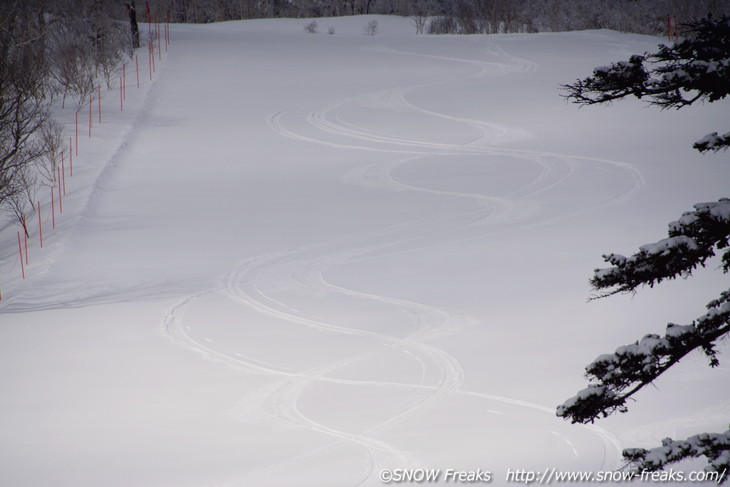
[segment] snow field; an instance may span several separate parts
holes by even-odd
[[[724,196],[730,175],[720,156],[697,156],[690,143],[727,123],[727,103],[676,113],[648,111],[638,101],[581,111],[561,100],[556,86],[588,74],[594,66],[655,46],[659,39],[602,31],[544,35],[416,36],[407,19],[378,17],[379,35],[363,36],[364,17],[319,20],[323,31],[333,24],[336,35],[304,33],[304,20],[247,21],[204,26],[172,25],[172,48],[158,67],[157,78],[119,112],[104,118],[83,156],[68,202],[73,220],[54,236],[53,248],[27,281],[7,280],[13,298],[2,301],[2,452],[0,477],[13,485],[319,485],[381,485],[377,472],[385,468],[489,469],[500,486],[508,469],[603,470],[617,466],[619,447],[724,426],[730,402],[726,389],[706,387],[727,378],[727,366],[711,372],[699,359],[642,396],[629,414],[588,428],[566,424],[554,416],[554,406],[583,387],[581,369],[597,356],[674,321],[689,320],[722,288],[723,277],[710,272],[639,295],[586,304],[588,276],[606,251],[626,252],[662,237],[668,224],[694,203]]]

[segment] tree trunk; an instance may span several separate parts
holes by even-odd
[[[132,40],[132,48],[136,49],[140,47],[140,38],[134,2],[133,1],[131,5],[127,4],[125,5],[128,15],[130,23],[130,28]]]

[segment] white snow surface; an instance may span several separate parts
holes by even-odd
[[[35,214],[31,217],[27,279],[21,278],[16,225],[7,222],[0,232],[0,484],[16,486],[377,486],[382,469],[427,468],[493,471],[494,485],[505,485],[507,469],[606,470],[620,465],[620,447],[656,447],[663,438],[726,430],[730,413],[726,344],[720,350],[721,367],[710,369],[702,356],[688,358],[637,397],[627,413],[584,428],[555,417],[555,406],[587,386],[581,372],[594,357],[650,333],[661,333],[669,322],[688,323],[728,285],[714,263],[690,279],[586,304],[590,273],[605,252],[633,253],[642,242],[661,240],[668,225],[696,203],[728,196],[730,171],[726,153],[701,155],[690,147],[701,134],[728,129],[728,101],[675,111],[657,111],[636,100],[580,109],[561,99],[558,86],[586,76],[593,68],[656,48],[662,39],[604,31],[525,35],[418,36],[407,18],[378,17],[378,35],[362,35],[369,17],[318,19],[322,34],[305,33],[306,20],[281,19],[171,26],[171,43],[149,81],[146,49],[139,51],[141,88],[127,70],[125,111],[120,111],[118,90],[103,91],[103,116],[89,139],[82,109],[79,148],[55,231],[50,228],[50,194],[41,194],[45,248],[39,248]],[[74,137],[73,109],[55,110],[69,137]]]

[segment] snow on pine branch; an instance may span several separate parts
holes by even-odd
[[[632,471],[639,472],[660,470],[666,466],[686,459],[704,457],[708,460],[708,464],[704,471],[709,472],[716,472],[720,475],[716,484],[720,484],[727,480],[727,474],[730,469],[730,429],[724,433],[703,433],[690,437],[685,440],[677,441],[667,438],[662,441],[662,446],[650,449],[637,448],[625,449],[622,454],[629,462]]]
[[[644,66],[645,56],[634,55],[627,61],[620,61],[607,66],[601,66],[594,69],[592,76],[568,85],[561,85],[567,93],[565,97],[580,105],[587,105],[605,103],[632,95],[640,98],[647,94],[647,83],[650,79],[650,74]]]
[[[686,25],[685,39],[670,46],[660,45],[657,52],[631,56],[629,60],[594,69],[592,76],[568,85],[563,85],[567,98],[581,105],[599,104],[633,95],[638,98],[647,98],[651,104],[666,108],[681,108],[699,101],[713,102],[730,95],[730,16],[723,16],[716,20],[709,17]]]
[[[715,256],[715,249],[727,249],[730,236],[730,199],[724,198],[716,202],[694,204],[695,211],[685,212],[680,219],[669,224],[668,238],[641,246],[638,252],[629,258],[615,253],[602,256],[612,267],[595,269],[590,283],[595,290],[609,290],[598,297],[624,292],[632,292],[641,285],[652,286],[664,280],[688,275],[699,266],[704,266],[708,258]],[[730,269],[730,248],[723,253],[722,266],[725,273]]]
[[[685,39],[670,46],[660,45],[657,52],[631,56],[628,61],[622,61],[594,69],[592,76],[561,86],[565,93],[564,97],[580,105],[590,105],[607,103],[630,96],[647,100],[649,104],[664,108],[682,108],[698,102],[712,102],[720,100],[730,95],[730,16],[724,15],[715,20],[710,16],[684,26]],[[695,142],[693,147],[701,152],[722,150],[730,147],[730,132],[720,135],[715,132]]]
[[[730,132],[720,135],[716,132],[707,135],[693,144],[693,148],[701,152],[710,151],[715,151],[724,150],[730,147]]]
[[[646,385],[651,383],[670,367],[694,350],[703,349],[713,367],[719,364],[714,346],[719,339],[730,333],[730,289],[707,305],[707,312],[689,325],[668,324],[665,335],[650,334],[631,344],[619,347],[614,353],[601,355],[586,367],[586,376],[594,382],[557,408],[557,415],[578,423],[586,423],[591,422],[601,416],[606,417],[616,411],[625,412],[628,398]]]

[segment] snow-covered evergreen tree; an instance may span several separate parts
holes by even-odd
[[[581,105],[601,104],[629,96],[635,96],[661,108],[681,108],[699,102],[713,102],[724,98],[730,94],[730,16],[723,16],[716,20],[710,17],[688,24],[685,31],[687,38],[671,46],[661,45],[658,52],[631,56],[628,61],[621,61],[608,66],[595,68],[592,76],[564,86],[567,98]],[[694,147],[700,151],[725,149],[730,146],[730,131],[722,135],[710,134],[695,142]]]
[[[581,105],[600,104],[630,96],[648,99],[649,103],[664,108],[681,108],[700,101],[714,102],[730,95],[730,17],[724,16],[716,20],[709,17],[689,25],[688,38],[671,46],[660,46],[658,53],[631,56],[630,60],[595,69],[592,76],[565,86],[568,98]],[[715,344],[730,334],[730,288],[707,304],[707,310],[693,322],[681,325],[669,323],[664,335],[651,334],[599,357],[585,368],[589,386],[557,407],[557,415],[576,423],[588,423],[616,412],[626,412],[628,399],[694,350],[705,353],[711,367],[719,365]],[[640,247],[638,252],[629,257],[617,254],[604,255],[604,259],[611,267],[595,270],[591,285],[603,297],[624,292],[632,292],[644,285],[653,286],[667,279],[688,276],[712,257],[721,254],[721,268],[726,274],[730,269],[730,199],[724,198],[716,202],[700,203],[670,224],[667,238]],[[632,467],[638,470],[659,470],[670,464],[689,458],[705,457],[708,462],[707,471],[722,472],[730,468],[730,431],[723,433],[705,433],[680,441],[665,439],[662,446],[652,449],[635,448],[624,450],[623,455]],[[726,149],[730,144],[730,133],[720,136],[714,133],[693,144],[698,151]]]

